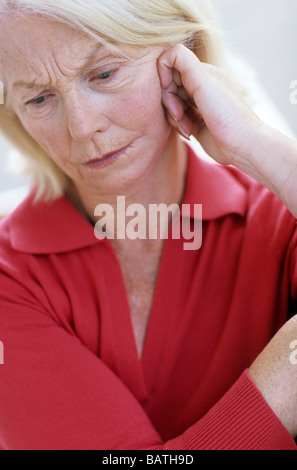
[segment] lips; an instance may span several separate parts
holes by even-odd
[[[90,168],[101,168],[108,165],[112,163],[118,158],[128,149],[130,145],[129,145],[114,152],[113,152],[100,156],[85,163],[84,164],[85,167]]]

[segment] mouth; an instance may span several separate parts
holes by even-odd
[[[94,159],[90,160],[82,165],[86,167],[86,168],[95,169],[99,168],[103,168],[110,164],[111,164],[116,161],[119,157],[127,151],[130,146],[130,143],[129,145],[114,152],[109,153],[104,155],[101,155]]]

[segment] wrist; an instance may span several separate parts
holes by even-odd
[[[250,136],[246,138],[247,145],[243,146],[241,150],[234,156],[232,164],[240,169],[252,177],[280,198],[293,214],[297,217],[297,142],[287,137],[277,130],[272,128],[264,123],[263,123],[254,128]]]
[[[282,385],[275,382],[275,377],[271,374],[266,374],[262,369],[258,367],[257,360],[256,363],[251,366],[248,371],[250,378],[263,397],[267,404],[294,440],[297,434],[296,425],[293,417],[297,414],[293,412],[294,406],[290,404],[290,399],[288,393],[282,389]]]
[[[273,134],[275,130],[271,128],[263,122],[259,120],[256,120],[251,123],[245,131],[245,136],[243,137],[239,148],[237,148],[232,157],[232,165],[244,170],[246,167],[246,172],[247,172],[253,169],[260,171],[263,152],[267,153],[267,148],[273,141]]]

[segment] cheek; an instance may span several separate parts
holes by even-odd
[[[143,131],[148,127],[150,128],[168,124],[167,123],[165,113],[161,100],[162,96],[160,86],[151,87],[148,89],[147,82],[142,86],[136,88],[130,87],[133,91],[124,96],[120,100],[119,106],[117,108],[117,113],[120,113],[122,123],[127,129]]]
[[[46,125],[40,126],[40,123],[36,122],[31,124],[30,126],[24,126],[27,131],[32,138],[39,144],[39,146],[49,154],[53,160],[57,161],[63,157],[67,156],[66,148],[66,144],[68,141],[68,136],[66,132],[65,134],[64,126],[58,125],[52,126],[48,124]]]

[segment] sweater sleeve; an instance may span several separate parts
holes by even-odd
[[[4,364],[0,364],[0,448],[11,450],[86,450],[124,450],[163,450],[226,449],[296,449],[294,441],[270,409],[245,372],[228,392],[205,416],[182,435],[163,443],[143,409],[128,389],[118,378],[98,357],[85,347],[75,335],[70,333],[41,307],[32,293],[19,282],[6,275],[0,274],[0,338],[4,348]]]
[[[218,403],[212,407],[206,415],[198,422],[185,432],[181,438],[187,450],[297,450],[295,442],[291,436],[268,405],[259,391],[250,378],[247,370],[245,370],[237,381]],[[176,438],[174,445],[179,441]]]

